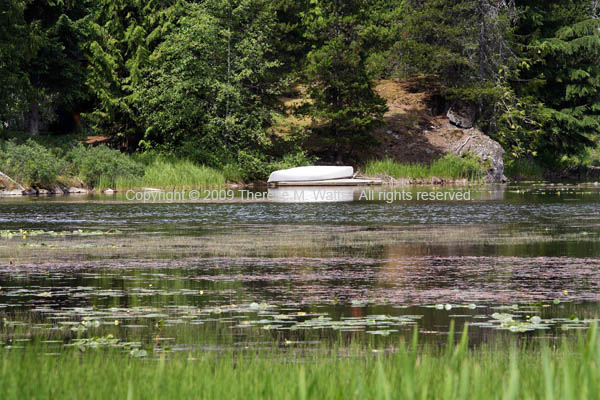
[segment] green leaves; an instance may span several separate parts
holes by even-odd
[[[360,26],[356,14],[363,2],[357,1],[335,2],[315,6],[305,17],[303,22],[306,26],[308,38],[313,41],[313,49],[308,54],[304,72],[308,85],[308,93],[313,102],[305,105],[303,112],[309,115],[314,119],[326,125],[323,133],[330,139],[337,154],[337,160],[341,161],[345,154],[355,146],[361,147],[369,143],[370,131],[381,123],[383,115],[387,109],[385,102],[372,90],[372,83],[367,74],[365,66],[366,54],[364,44],[360,38]]]

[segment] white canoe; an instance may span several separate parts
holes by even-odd
[[[304,167],[300,167],[275,171],[271,174],[268,181],[269,183],[280,182],[315,181],[350,178],[355,174],[352,166],[306,166]]]

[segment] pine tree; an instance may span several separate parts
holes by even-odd
[[[135,100],[134,95],[135,88],[141,83],[141,71],[147,64],[149,55],[171,28],[173,23],[184,10],[176,0],[151,0],[144,2],[136,0],[98,0],[90,10],[89,34],[84,49],[88,63],[86,84],[95,99],[92,111],[84,115],[91,128],[99,133],[116,137],[127,146],[135,148],[143,133],[143,128],[137,120],[136,113],[132,106]]]
[[[197,161],[211,165],[218,165],[228,161],[236,161],[239,152],[263,153],[270,141],[266,131],[272,121],[272,112],[276,104],[279,62],[273,51],[275,18],[274,10],[263,0],[209,0],[200,4],[186,3],[185,13],[171,32],[150,56],[150,65],[145,69],[143,83],[135,93],[137,110],[147,128],[144,139],[145,143],[165,146],[172,149],[178,147],[190,157]]]
[[[5,80],[0,86],[0,112],[9,113],[1,117],[13,129],[24,129],[34,135],[55,118],[56,109],[69,109],[86,97],[86,91],[84,86],[85,72],[79,47],[82,37],[82,22],[86,11],[87,1],[64,1],[34,0],[27,2],[4,1],[0,7],[8,7],[0,12],[0,18],[7,18],[0,25],[0,74]]]
[[[312,102],[306,105],[304,112],[326,126],[323,133],[336,153],[336,162],[342,162],[343,158],[356,149],[372,144],[371,130],[380,123],[386,110],[385,101],[374,92],[365,67],[366,54],[364,44],[360,37],[359,10],[369,3],[365,1],[355,0],[346,1],[334,0],[329,2],[313,2],[313,7],[305,16],[305,24],[308,38],[313,42],[313,48],[308,54],[305,70],[308,86],[308,93]]]
[[[22,63],[30,59],[31,54],[28,50],[28,36],[26,23],[24,17],[24,3],[14,0],[0,2],[0,131],[7,129],[14,129],[15,121],[23,110],[24,102],[22,101],[27,95],[30,86],[26,74],[21,68]]]
[[[574,154],[581,150],[583,146],[592,144],[592,140],[597,138],[600,133],[600,20],[586,13],[591,11],[588,1],[571,1],[567,2],[545,1],[526,2],[528,10],[522,21],[520,33],[531,38],[525,49],[531,60],[531,69],[523,71],[521,79],[528,84],[517,83],[517,92],[525,96],[533,96],[541,102],[538,112],[542,125],[543,137],[539,139],[541,156],[547,160],[555,160],[558,154]]]

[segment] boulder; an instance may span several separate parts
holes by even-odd
[[[15,181],[7,175],[0,171],[0,182],[2,182],[3,187],[8,188],[13,187],[17,189],[22,191],[26,189],[25,188],[17,182]]]
[[[87,194],[88,192],[86,189],[82,188],[75,187],[71,187],[67,189],[69,194]]]
[[[69,192],[65,192],[65,189],[67,189],[60,186],[55,186],[51,191],[52,194],[56,194],[61,195],[67,193]]]
[[[103,192],[103,193],[108,195],[116,193],[115,192],[115,190],[108,188],[110,189],[105,189]]]
[[[24,191],[19,189],[15,189],[13,190],[6,190],[0,191],[0,195],[5,196],[20,196],[24,195]]]
[[[483,161],[487,171],[487,175],[485,179],[487,183],[498,183],[505,182],[503,159],[505,152],[501,145],[477,129],[471,129],[465,130],[466,138],[462,141],[458,143],[454,150],[455,154],[460,155],[467,153],[477,156]]]
[[[446,116],[452,124],[460,128],[467,129],[472,128],[474,122],[476,111],[475,107],[471,104],[466,102],[460,101],[456,101],[450,108],[447,112]]]
[[[38,195],[47,195],[51,193],[49,190],[45,189],[38,189],[37,192]]]

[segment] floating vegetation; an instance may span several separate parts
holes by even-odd
[[[35,230],[30,230],[21,229],[17,230],[0,230],[0,238],[8,239],[17,238],[27,239],[28,237],[47,236],[87,236],[110,235],[121,234],[122,232],[116,229],[100,230],[92,230],[80,229],[69,231],[57,231]]]

